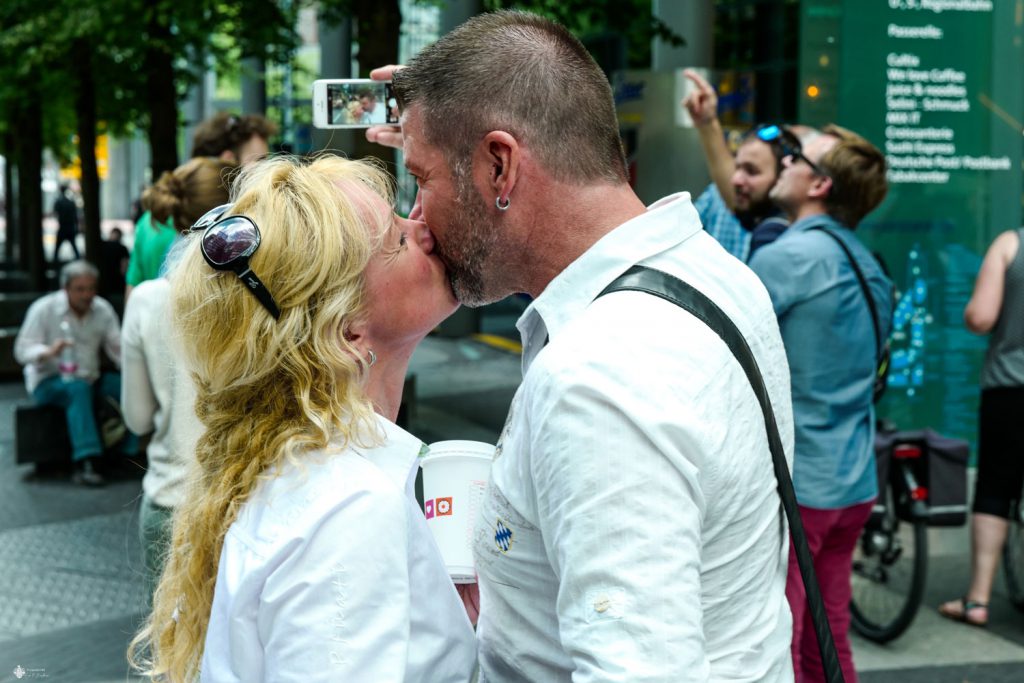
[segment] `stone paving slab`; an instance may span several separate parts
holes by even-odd
[[[137,531],[137,518],[131,511],[112,515],[95,516],[69,522],[54,523],[0,532],[0,575],[5,579],[0,585],[0,630],[9,634],[8,640],[104,620],[139,611],[145,602],[142,589],[141,552]]]
[[[966,665],[922,668],[915,670],[902,669],[894,671],[870,672],[859,676],[860,683],[1021,683],[1024,679],[1024,669],[1021,664],[970,664]]]
[[[47,683],[140,683],[142,679],[129,675],[126,653],[127,644],[142,620],[142,615],[137,613],[78,626],[56,630],[21,639],[13,643],[0,643],[0,683],[19,683],[13,673],[16,667],[38,672],[35,676],[24,675],[20,683],[43,681]]]

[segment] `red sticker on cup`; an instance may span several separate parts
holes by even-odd
[[[436,498],[436,512],[437,516],[444,516],[452,514],[452,499],[450,496],[445,498]]]

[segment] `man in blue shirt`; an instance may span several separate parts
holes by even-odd
[[[790,367],[795,429],[794,485],[846,681],[856,681],[848,637],[852,553],[879,491],[873,454],[874,420],[872,390],[879,354],[870,307],[850,261],[837,239],[849,249],[865,278],[878,315],[879,332],[883,340],[889,333],[892,310],[892,283],[853,232],[860,220],[883,200],[887,191],[885,158],[879,150],[858,135],[836,126],[829,126],[802,151],[785,158],[783,170],[770,195],[792,223],[779,238],[756,253],[749,264],[769,291],[780,327]],[[794,618],[793,655],[797,681],[824,681],[814,631],[809,625],[802,579],[791,551],[787,593]]]

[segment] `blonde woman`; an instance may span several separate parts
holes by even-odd
[[[182,364],[174,362],[170,342],[175,328],[169,314],[170,284],[165,277],[145,281],[135,287],[125,309],[122,331],[122,370],[121,403],[126,425],[136,434],[152,434],[147,446],[148,467],[142,481],[143,493],[139,515],[139,530],[142,543],[147,595],[151,595],[161,571],[170,540],[170,522],[173,511],[183,500],[186,475],[196,441],[202,430],[194,414],[194,393],[190,376]],[[213,157],[198,157],[190,160],[171,172],[165,172],[149,191],[147,197],[153,218],[160,224],[170,223],[179,233],[184,233],[208,211],[228,201],[230,177],[238,165]]]
[[[184,504],[175,515],[171,553],[155,595],[152,618],[132,643],[132,657],[152,654],[146,673],[170,681],[468,681],[476,665],[473,631],[412,493],[421,442],[394,425],[408,361],[417,343],[456,307],[444,267],[433,253],[433,238],[423,224],[394,216],[390,208],[389,181],[382,171],[364,163],[323,156],[307,166],[284,158],[265,161],[243,170],[233,189],[234,204],[202,219],[171,273],[171,310],[195,374],[197,414],[206,429],[196,448],[197,474]]]

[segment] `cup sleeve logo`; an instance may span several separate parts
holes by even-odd
[[[452,515],[452,497],[445,497],[443,498],[437,498],[435,502],[436,516],[448,516]]]
[[[424,512],[426,519],[432,519],[435,515],[435,501],[432,499],[424,501]]]

